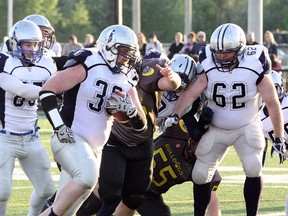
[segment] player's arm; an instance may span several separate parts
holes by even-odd
[[[201,74],[197,76],[195,82],[194,82],[188,86],[188,88],[182,93],[177,101],[175,106],[174,109],[174,113],[178,115],[179,119],[180,118],[186,113],[190,110],[191,106],[195,100],[199,97],[206,87],[207,85],[207,78],[205,74],[206,73],[201,73]]]
[[[6,91],[24,98],[31,99],[35,99],[39,98],[39,93],[42,87],[31,84],[26,84],[22,82],[22,81],[11,75],[3,72],[1,73],[0,74],[0,87]]]
[[[143,131],[147,129],[147,121],[146,116],[139,99],[137,91],[135,87],[134,87],[127,92],[130,94],[132,101],[132,102],[136,108],[136,112],[133,116],[129,116],[130,120],[129,121],[131,125],[135,130],[139,131]]]
[[[43,86],[42,91],[51,91],[55,93],[56,94],[61,93],[72,88],[76,85],[82,82],[86,77],[86,71],[83,66],[84,65],[79,64],[78,65],[71,67],[67,68],[63,71],[59,71],[52,76]]]
[[[157,64],[156,66],[157,68],[163,76],[163,77],[158,80],[158,88],[163,91],[171,91],[175,90],[180,87],[181,83],[181,79],[179,75],[173,71],[171,67],[170,66],[162,67],[161,66]]]
[[[284,138],[284,125],[283,116],[280,104],[271,76],[267,75],[264,75],[263,79],[261,81],[257,86],[258,90],[264,101],[267,107],[271,121],[273,126],[275,139],[273,143],[272,142],[271,154],[272,158],[274,154],[276,151],[279,155],[280,164],[282,164],[286,158],[285,154],[285,150],[286,152],[283,136]]]
[[[39,94],[43,110],[46,116],[53,128],[60,142],[65,143],[71,143],[75,142],[73,133],[70,128],[65,125],[62,119],[58,110],[57,97],[56,95],[72,88],[76,85],[80,83],[86,78],[87,74],[86,70],[82,64],[77,64],[62,70],[64,71],[59,71],[52,76],[44,85],[41,92]]]
[[[266,76],[265,74],[262,80],[257,86],[259,92],[263,100],[267,107],[271,121],[273,125],[275,138],[282,138],[284,137],[283,114],[282,116],[281,106],[271,77],[267,74]]]

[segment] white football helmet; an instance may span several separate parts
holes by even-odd
[[[193,58],[185,54],[175,54],[173,58],[171,60],[171,65],[170,65],[174,72],[178,73],[181,79],[181,87],[180,85],[181,90],[185,90],[190,82],[192,81],[195,76],[197,72],[197,65]]]
[[[235,24],[231,23],[227,23],[219,26],[212,34],[210,40],[210,50],[212,51],[213,55],[213,59],[215,64],[220,71],[227,72],[231,71],[239,62],[238,58],[242,58],[242,54],[245,49],[246,45],[246,37],[244,32],[242,28]],[[235,56],[231,58],[223,60],[217,59],[215,53],[227,52],[231,52],[232,51],[237,51]]]
[[[104,29],[101,33],[97,41],[97,47],[102,56],[107,64],[110,66],[111,70],[115,73],[119,73],[121,72],[126,74],[131,70],[139,59],[140,55],[137,37],[133,30],[126,26],[122,25],[113,25]],[[130,59],[127,68],[117,63],[118,55],[126,56],[125,57]],[[122,47],[131,49],[131,54],[127,55],[127,54],[120,51],[120,48],[124,48]]]
[[[175,91],[171,91],[167,92],[164,93],[164,97],[169,101],[173,101],[177,100],[180,95],[180,92],[186,89],[188,85],[194,78],[197,73],[197,65],[193,58],[185,54],[175,54],[171,60],[171,64],[170,65],[174,72],[178,73],[181,79],[181,84],[179,88]]]
[[[271,70],[271,74],[273,82],[277,92],[279,100],[282,101],[283,98],[285,94],[284,89],[284,83],[281,75],[277,72],[273,70]]]
[[[55,31],[54,29],[47,18],[41,15],[35,14],[31,15],[30,15],[24,18],[23,20],[28,20],[33,22],[41,29],[43,38],[44,40],[44,47],[48,49],[51,49],[55,41]]]
[[[38,26],[34,23],[30,21],[26,20],[21,20],[14,24],[9,33],[9,47],[10,53],[11,55],[20,59],[27,63],[33,63],[38,62],[41,58],[43,54],[43,43],[42,34]],[[30,51],[24,50],[20,47],[22,42],[37,42],[39,43],[38,48],[36,51]],[[29,58],[26,57],[29,56]]]

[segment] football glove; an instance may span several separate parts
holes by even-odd
[[[71,129],[65,125],[61,125],[61,126],[55,129],[54,132],[57,136],[60,142],[63,143],[74,143],[76,142],[74,138],[74,135]]]
[[[282,138],[275,138],[275,140],[272,144],[271,153],[271,157],[273,158],[275,152],[277,152],[279,155],[279,164],[282,164],[286,159],[286,147],[284,143],[284,139]]]
[[[203,126],[206,130],[208,128],[212,120],[214,113],[211,108],[207,107],[204,107],[201,112],[200,115],[199,120],[199,124]]]
[[[173,114],[172,114],[164,118],[160,126],[160,131],[163,132],[167,129],[166,128],[170,127],[174,124],[177,124],[179,120],[179,118],[177,114],[175,113]]]
[[[184,154],[184,159],[188,162],[192,164],[194,164],[196,160],[197,159],[195,154],[198,143],[198,142],[190,138],[189,138],[187,142],[187,146],[186,144],[183,154]]]
[[[110,98],[107,101],[107,107],[106,107],[112,114],[118,112],[122,112],[126,113],[129,118],[132,118],[136,116],[137,114],[137,110],[135,106],[132,101],[131,96],[128,94],[127,94],[123,97],[115,93],[112,93]]]

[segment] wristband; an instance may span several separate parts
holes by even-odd
[[[54,92],[48,91],[41,91],[39,95],[43,110],[45,113],[47,118],[52,126],[54,130],[62,125],[64,125],[64,123],[62,119],[58,110],[57,99],[57,98]]]

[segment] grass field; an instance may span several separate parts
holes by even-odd
[[[245,215],[245,204],[243,196],[243,186],[245,177],[242,170],[240,162],[233,148],[231,148],[223,161],[219,170],[222,177],[222,181],[217,192],[219,197],[222,214],[226,216]],[[263,180],[264,184],[259,215],[269,215],[274,216],[285,215],[285,197],[288,196],[288,171],[287,164],[281,165],[278,164],[278,158],[271,159],[268,155],[265,167],[263,171]],[[29,208],[29,198],[32,190],[32,186],[25,176],[20,168],[18,163],[16,163],[13,179],[13,186],[12,195],[9,201],[7,209],[7,216],[18,216],[27,215]],[[193,206],[192,183],[188,182],[184,184],[175,186],[164,195],[164,198],[171,209],[173,216],[184,216],[193,215]],[[48,122],[45,117],[41,116],[40,117],[39,125],[41,126],[41,139],[49,154],[52,162],[53,160],[49,144],[49,141],[52,130]],[[58,184],[59,172],[54,162],[52,165],[51,171],[57,187]]]

